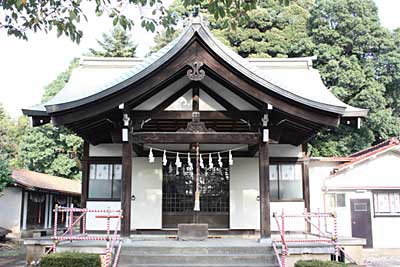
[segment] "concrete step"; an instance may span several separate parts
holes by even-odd
[[[121,255],[120,260],[120,264],[130,264],[135,267],[138,264],[153,264],[157,265],[174,264],[192,265],[190,264],[209,265],[218,264],[222,265],[231,264],[244,264],[248,265],[269,263],[274,265],[275,261],[275,258],[273,254],[146,254],[148,255],[140,254],[133,254],[129,255]]]
[[[117,265],[120,267],[279,267],[279,265],[275,264],[264,263],[262,264],[205,264],[207,265],[201,264],[189,264],[191,265],[185,264],[161,264],[163,265],[157,264],[134,264],[136,265],[129,264],[125,264],[121,263]]]
[[[121,252],[121,255],[135,255],[140,254],[144,255],[161,254],[273,254],[273,251],[271,247],[257,246],[252,247],[236,246],[223,247],[219,246],[203,246],[205,247],[197,246],[135,246],[124,246]]]

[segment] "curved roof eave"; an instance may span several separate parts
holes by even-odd
[[[264,78],[254,69],[252,69],[248,62],[230,49],[226,47],[214,37],[208,29],[200,22],[194,23],[194,22],[184,30],[182,34],[168,45],[152,56],[146,61],[120,77],[114,81],[114,83],[96,93],[86,97],[68,102],[59,103],[55,103],[50,100],[45,106],[46,110],[48,114],[59,112],[78,107],[108,96],[119,91],[133,83],[143,78],[158,68],[169,60],[181,50],[196,33],[200,36],[203,40],[214,52],[235,69],[264,88],[294,101],[312,108],[341,115],[344,115],[348,105],[334,105],[320,102],[297,95],[274,83],[273,78],[269,79]]]

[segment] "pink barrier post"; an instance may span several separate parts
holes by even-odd
[[[55,205],[54,214],[54,218],[53,235],[53,253],[57,252],[56,251],[57,233],[58,215],[58,204]]]
[[[110,208],[108,208],[108,210],[107,215],[108,213],[107,220],[107,238],[106,236],[107,242],[106,254],[105,261],[105,267],[110,267],[111,260],[111,256],[110,239]]]
[[[285,218],[284,211],[282,208],[281,219],[281,225],[282,223],[281,229],[283,242],[282,243],[282,267],[285,267],[286,265],[286,253],[287,251],[285,237]]]
[[[335,259],[337,262],[339,255],[338,238],[337,221],[337,216],[335,212],[333,212],[332,215],[334,222],[333,236],[333,240],[335,248]]]
[[[84,234],[85,236],[86,232],[86,216],[87,212],[82,212],[84,213],[83,216],[82,222],[83,226],[82,227],[82,234]]]
[[[71,204],[71,209],[69,213],[69,227],[70,237],[74,236],[73,235],[73,204]]]

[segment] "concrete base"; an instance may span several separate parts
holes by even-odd
[[[178,240],[189,241],[202,241],[207,239],[208,237],[208,224],[178,224]]]
[[[272,245],[272,238],[270,237],[268,238],[261,238],[257,241],[259,241],[259,243],[264,244],[270,246]]]

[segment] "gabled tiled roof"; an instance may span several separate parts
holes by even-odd
[[[58,192],[66,194],[79,195],[81,194],[81,183],[78,181],[64,178],[50,175],[31,171],[27,170],[18,169],[14,169],[11,176],[17,185],[31,190],[43,190],[47,191]]]
[[[333,172],[332,170],[332,175],[334,175],[341,171],[342,171],[353,166],[362,162],[392,149],[400,145],[400,141],[396,138],[392,138],[373,146],[365,149],[352,154],[348,157],[349,161],[345,163],[341,164],[334,168]]]

